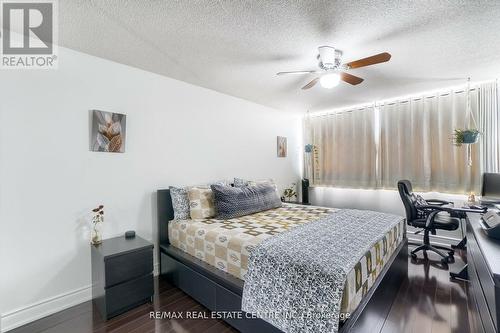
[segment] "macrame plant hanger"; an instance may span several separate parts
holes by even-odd
[[[467,81],[466,102],[466,112],[464,128],[467,130],[468,129],[473,129],[471,128],[477,129],[477,125],[476,120],[472,111],[471,105],[470,88],[470,76]],[[476,143],[477,141],[477,137],[471,142],[464,142],[465,145],[466,143],[467,149],[467,163],[470,168],[472,165],[472,144]],[[473,124],[473,127],[469,126]]]

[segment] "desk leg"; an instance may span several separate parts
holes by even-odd
[[[466,264],[460,271],[456,273],[452,272],[448,273],[450,274],[450,278],[454,279],[465,280],[463,281],[468,281],[468,274],[467,269],[468,265]]]
[[[462,250],[466,249],[467,239],[465,236],[457,245],[452,245],[450,246],[454,249],[462,249]]]
[[[462,240],[456,245],[451,245],[452,249],[458,249],[465,250],[467,242],[465,229],[464,226],[465,222],[463,217],[461,218],[460,219],[460,227],[462,234]],[[466,219],[466,216],[465,217]]]

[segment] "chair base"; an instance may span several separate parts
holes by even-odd
[[[420,251],[424,251],[424,253],[427,251],[431,251],[437,254],[441,257],[441,261],[443,264],[447,264],[453,262],[454,260],[454,250],[441,246],[435,246],[428,244],[424,243],[413,250],[411,252],[411,257],[414,259],[418,258],[417,257],[417,253]],[[448,251],[448,252],[447,256],[443,251],[440,250],[444,250]]]

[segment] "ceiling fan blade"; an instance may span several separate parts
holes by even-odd
[[[341,80],[342,80],[352,85],[356,85],[359,84],[365,80],[361,78],[344,72],[340,72]]]
[[[385,52],[376,55],[365,58],[350,62],[346,64],[345,65],[350,69],[363,67],[389,61],[391,59],[391,55],[389,53]]]
[[[289,71],[287,72],[279,72],[275,75],[287,75],[291,74],[294,75],[311,74],[318,73],[318,71]]]
[[[318,82],[319,78],[320,77],[316,77],[300,89],[305,90],[312,88],[317,82]]]

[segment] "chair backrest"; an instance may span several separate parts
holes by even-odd
[[[412,196],[412,186],[410,180],[400,180],[397,184],[400,196],[405,208],[406,214],[407,223],[411,223],[413,220],[417,219],[417,210],[415,206],[414,200]]]
[[[484,173],[483,175],[482,192],[481,196],[496,198],[500,198],[500,173]]]

